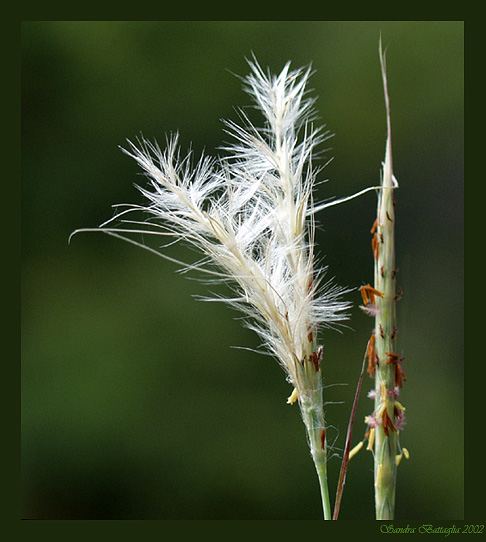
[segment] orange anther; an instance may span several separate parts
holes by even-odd
[[[373,253],[375,260],[378,260],[379,256],[379,246],[378,235],[375,231],[372,241],[372,247]]]
[[[366,354],[368,358],[369,362],[367,372],[373,377],[375,370],[378,360],[376,353],[375,345],[375,336],[373,333],[368,343]]]
[[[375,303],[375,295],[379,297],[383,297],[384,294],[378,290],[374,288],[369,284],[365,285],[367,286],[362,286],[361,285],[360,290],[363,300],[365,306],[371,303],[373,306]]]
[[[367,306],[369,303],[369,299],[367,293],[367,286],[361,286],[360,289],[364,305]]]
[[[386,354],[388,357],[387,361],[386,359],[386,364],[397,363],[399,362],[399,359],[398,354],[394,353],[386,352]]]

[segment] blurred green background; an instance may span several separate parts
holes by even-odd
[[[319,186],[318,197],[344,196],[378,182],[385,141],[385,115],[378,54],[380,31],[387,52],[395,173],[401,185],[397,195],[397,247],[398,283],[405,293],[398,307],[398,345],[407,379],[402,395],[409,422],[400,439],[412,456],[399,466],[396,518],[412,520],[460,519],[464,517],[463,260],[463,113],[464,25],[459,21],[155,21],[23,22],[22,28],[22,517],[33,519],[227,519],[321,519],[319,492],[298,409],[285,404],[291,390],[275,360],[231,346],[258,347],[258,340],[225,305],[200,303],[191,296],[206,293],[206,285],[177,275],[175,266],[131,245],[97,233],[79,234],[68,244],[69,233],[78,228],[96,226],[112,216],[112,204],[142,202],[134,183],[142,182],[137,166],[118,147],[142,134],[163,144],[167,133],[180,130],[182,146],[214,154],[226,140],[220,118],[237,119],[236,107],[250,104],[237,76],[249,72],[245,61],[253,52],[262,65],[278,72],[289,59],[295,68],[312,63],[315,72],[311,80],[321,120],[335,136],[330,140],[332,161],[321,174],[330,181]],[[359,309],[359,292],[347,296],[355,303],[349,330],[322,333],[329,433],[337,454],[329,463],[331,488],[334,495],[350,408],[372,322]],[[338,284],[356,288],[372,280],[373,266],[369,231],[375,216],[376,196],[371,193],[320,214],[319,251]],[[340,519],[373,519],[372,455],[362,450],[350,463]],[[373,407],[366,395],[372,384],[367,377],[360,400],[353,442],[359,442],[365,430],[363,418]],[[171,256],[188,256],[173,248]]]

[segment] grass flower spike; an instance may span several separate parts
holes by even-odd
[[[177,135],[169,139],[165,150],[143,139],[137,145],[131,144],[126,152],[136,160],[150,181],[149,187],[140,189],[147,201],[146,206],[129,206],[119,209],[116,216],[97,229],[146,247],[129,235],[139,233],[170,237],[172,242],[183,241],[196,247],[204,255],[200,261],[185,266],[184,271],[199,270],[218,280],[227,281],[232,287],[232,296],[216,299],[237,308],[247,316],[247,323],[261,338],[264,346],[282,366],[293,389],[287,402],[299,404],[320,485],[325,519],[332,519],[327,482],[327,447],[321,368],[323,350],[318,341],[318,332],[345,320],[349,304],[340,299],[345,290],[325,279],[326,268],[318,269],[314,249],[315,213],[342,200],[315,203],[313,192],[318,172],[312,162],[317,147],[329,134],[313,126],[313,100],[305,91],[311,69],[291,70],[289,62],[277,76],[264,72],[256,62],[249,62],[251,72],[244,80],[245,88],[266,120],[263,128],[255,128],[243,112],[244,127],[229,121],[224,126],[235,142],[224,148],[225,157],[216,159],[202,157],[194,166],[190,155],[181,158]],[[144,213],[143,219],[132,218],[140,212]],[[165,257],[158,249],[148,248]]]
[[[374,318],[374,329],[368,344],[366,355],[368,359],[368,374],[374,379],[375,387],[368,395],[374,402],[374,412],[365,418],[368,429],[366,435],[368,442],[367,449],[374,452],[374,464],[375,514],[376,520],[394,519],[397,467],[403,456],[408,457],[408,450],[400,448],[399,435],[405,424],[405,409],[398,400],[406,376],[402,368],[403,359],[396,353],[396,302],[401,296],[401,290],[396,291],[395,240],[395,191],[398,187],[398,183],[393,174],[392,157],[390,112],[385,60],[380,41],[380,54],[387,120],[387,135],[385,157],[383,165],[381,189],[378,194],[377,217],[371,229],[374,266],[374,287],[369,284],[361,287],[364,312]]]

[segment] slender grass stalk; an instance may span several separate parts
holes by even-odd
[[[339,477],[333,514],[333,520],[337,520],[339,515],[340,509],[347,473],[348,465],[351,458],[351,441],[356,411],[366,365],[366,354],[363,360],[362,367],[356,390],[347,430],[346,440],[343,458]]]
[[[396,337],[397,333],[395,304],[398,297],[396,290],[395,239],[395,192],[398,184],[393,174],[390,111],[385,59],[380,43],[380,55],[386,108],[387,132],[385,159],[383,164],[381,189],[378,193],[377,217],[371,232],[373,236],[372,245],[374,260],[374,287],[368,285],[361,288],[364,303],[363,310],[374,316],[375,326],[367,348],[367,355],[369,359],[368,371],[375,381],[375,389],[368,395],[374,399],[374,412],[365,419],[369,425],[368,438],[368,450],[374,450],[375,517],[380,520],[394,518],[397,466],[402,456],[399,446],[398,435],[405,422],[404,408],[398,400],[405,376],[401,364],[403,360],[396,354]]]

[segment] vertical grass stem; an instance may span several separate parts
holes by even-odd
[[[398,186],[393,175],[392,160],[390,112],[385,61],[380,42],[380,53],[387,117],[387,137],[385,157],[382,176],[382,188],[379,192],[378,198],[377,219],[373,245],[375,261],[374,280],[374,288],[380,295],[377,312],[375,316],[374,345],[377,362],[375,372],[375,414],[380,423],[375,427],[374,442],[374,475],[376,520],[393,519],[395,506],[397,439],[398,432],[395,425],[396,405],[396,389],[399,384],[399,362],[395,347],[396,327],[395,301],[396,293],[394,189]]]
[[[320,488],[324,520],[331,520],[332,518],[327,476],[327,448],[323,405],[322,388],[320,384],[313,389],[309,389],[309,392],[305,396],[300,398],[300,406],[303,420],[305,425],[312,458],[317,472]],[[312,367],[310,370],[315,371]]]

